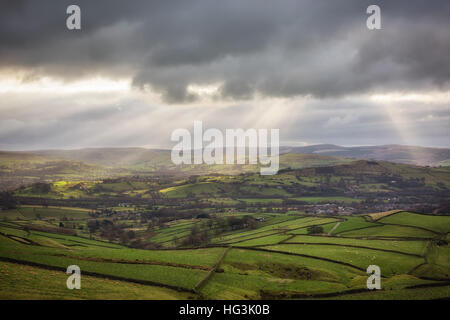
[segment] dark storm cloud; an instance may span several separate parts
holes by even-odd
[[[268,96],[284,96],[311,95],[319,97],[334,96],[378,90],[448,88],[450,76],[450,35],[449,31],[450,1],[364,1],[358,0],[336,1],[291,0],[273,1],[247,0],[213,1],[208,0],[176,1],[33,1],[13,0],[0,3],[0,67],[21,67],[35,74],[57,76],[69,80],[89,75],[124,76],[132,77],[134,86],[143,87],[148,85],[162,94],[170,101],[192,101],[196,97],[187,91],[188,84],[221,83],[220,95],[225,98],[251,98],[255,92]],[[75,3],[81,6],[82,12],[82,31],[70,31],[65,28],[66,6]],[[371,4],[379,4],[382,11],[382,30],[371,31],[366,28],[366,7]]]

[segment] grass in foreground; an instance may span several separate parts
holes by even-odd
[[[69,290],[66,286],[66,282],[68,275],[63,272],[50,270],[7,262],[0,262],[0,299],[141,299],[164,300],[187,299],[195,298],[194,294],[169,289],[160,287],[143,285],[82,275],[80,290]]]

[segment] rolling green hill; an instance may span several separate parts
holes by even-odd
[[[18,221],[0,222],[0,299],[134,299],[138,298],[157,299],[350,299],[433,299],[450,297],[450,250],[447,242],[443,241],[449,230],[450,216],[422,215],[401,211],[374,221],[368,216],[336,217],[312,217],[300,215],[260,214],[266,220],[253,229],[245,228],[217,234],[211,226],[201,232],[211,232],[210,242],[200,247],[181,247],[168,250],[147,250],[132,248],[126,245],[88,238],[81,234],[69,235],[27,227],[35,223],[52,223],[18,217]],[[193,226],[206,227],[204,219],[174,221],[155,229],[152,241],[163,243],[178,241],[189,234]],[[77,264],[82,270],[82,290],[66,290],[66,266]],[[366,267],[373,264],[379,265],[382,273],[381,290],[368,290],[366,286]],[[59,217],[64,210],[69,218],[83,212],[76,208],[40,208],[43,217]],[[312,226],[322,226],[337,225],[334,234],[316,233],[301,233]],[[421,237],[414,237],[413,229],[425,231]],[[137,237],[147,237],[147,230],[137,231]],[[387,235],[384,228],[391,228],[392,235]]]
[[[414,146],[394,145],[369,146],[353,147],[346,147],[328,144],[322,144],[303,147],[286,147],[282,150],[285,152],[307,154],[324,155],[349,158],[386,161],[424,166],[429,165],[431,166],[448,165],[450,158],[450,148],[435,148]]]
[[[283,198],[302,202],[317,203],[329,201],[346,203],[359,202],[366,197],[372,194],[378,194],[394,195],[400,193],[405,196],[420,196],[421,193],[438,195],[450,189],[450,171],[442,168],[421,167],[402,164],[394,164],[389,162],[357,160],[350,163],[331,166],[323,166],[293,169],[284,169],[276,175],[268,176],[262,176],[257,173],[249,173],[237,175],[199,175],[190,177],[176,176],[162,180],[155,178],[149,178],[143,181],[125,176],[121,178],[86,181],[80,181],[76,179],[61,180],[50,183],[33,185],[16,191],[17,196],[52,198],[83,198],[108,197],[121,195],[129,197],[154,198],[157,193],[158,197],[169,198],[202,198],[206,199],[225,198],[233,198],[237,199],[254,198],[276,199]]]
[[[174,165],[170,159],[170,150],[152,150],[141,148],[100,148],[98,149],[63,150],[51,150],[27,152],[0,152],[0,190],[11,190],[23,185],[28,185],[35,182],[42,181],[75,180],[97,180],[114,176],[147,175],[161,175],[166,174],[187,176],[196,174],[201,175],[217,173],[233,175],[259,171],[259,166],[253,165]],[[352,160],[316,155],[284,154],[280,156],[280,168],[299,168],[325,166],[348,163]]]
[[[88,148],[77,150],[48,150],[24,152],[0,152],[0,189],[8,190],[39,181],[80,180],[97,180],[108,177],[134,175],[158,175],[165,174],[186,176],[214,174],[237,175],[243,173],[259,172],[259,165],[174,165],[170,159],[170,150],[155,150],[140,148]],[[323,145],[300,148],[282,148],[285,153],[280,154],[280,169],[297,169],[338,166],[334,169],[341,177],[346,169],[348,173],[353,174],[352,169],[361,174],[367,173],[372,174],[401,175],[412,179],[425,177],[426,182],[441,182],[440,176],[448,176],[448,171],[445,167],[438,169],[408,166],[382,161],[378,161],[376,166],[370,166],[371,161],[356,162],[348,157],[363,157],[370,158],[370,153],[341,152],[343,147]],[[385,146],[383,147],[371,147],[370,150],[383,150],[383,154],[393,150],[402,150],[411,154],[420,154],[420,158],[424,158],[427,150],[431,152],[426,163],[445,163],[446,149],[420,149],[420,152],[411,147]],[[400,156],[396,153],[391,158],[383,156],[377,157],[393,161],[411,163],[423,163],[411,161],[398,161]],[[349,167],[339,166],[343,164],[352,165]],[[302,150],[306,154],[298,154]],[[321,174],[319,169],[316,173]]]

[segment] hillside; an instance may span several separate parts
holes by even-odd
[[[34,151],[30,154],[40,159],[63,159],[75,161],[79,161],[104,166],[126,168],[132,170],[165,170],[177,168],[171,162],[170,158],[171,154],[171,150],[136,148],[87,148],[75,150],[50,150]],[[303,154],[294,153],[290,154],[282,154],[280,159],[281,167],[289,167],[298,168],[340,164],[349,162],[349,160],[332,156],[313,154]],[[216,171],[221,166],[209,166],[211,171]],[[203,166],[194,166],[198,168]]]
[[[441,207],[448,201],[448,191],[450,187],[450,170],[443,168],[431,168],[385,162],[358,160],[347,164],[281,170],[277,175],[265,176],[250,172],[245,174],[234,175],[207,174],[191,176],[125,176],[112,179],[104,179],[95,181],[61,180],[49,183],[40,183],[16,190],[14,196],[32,203],[39,203],[43,198],[51,205],[60,205],[68,201],[70,205],[89,205],[94,201],[101,201],[113,206],[122,203],[157,203],[165,205],[182,202],[199,201],[212,205],[226,205],[247,207],[265,203],[281,204],[330,203],[350,205],[354,209],[358,206],[361,210],[374,209],[383,211],[398,208],[426,207],[431,210]],[[370,204],[359,205],[362,201],[370,199]]]
[[[233,175],[259,173],[259,165],[174,165],[170,159],[170,150],[153,150],[141,148],[89,148],[77,150],[47,150],[28,152],[0,152],[0,190],[11,190],[37,182],[78,181],[96,181],[114,177],[149,176],[177,176],[184,179],[193,175],[201,176],[210,175]],[[386,183],[391,184],[395,181],[407,181],[418,186],[447,186],[450,172],[447,167],[437,168],[430,168],[407,164],[379,161],[354,160],[349,158],[325,155],[335,153],[347,155],[346,148],[332,145],[310,146],[302,149],[293,148],[291,153],[280,154],[280,170],[301,170],[298,175],[309,177],[316,176],[309,183],[303,181],[302,186],[317,187],[329,178],[333,182],[338,179],[347,181],[347,185],[366,180],[372,182],[368,184],[368,190],[374,191],[374,184],[378,184],[376,189],[385,190]],[[265,195],[279,195],[280,191],[268,190]],[[299,150],[310,153],[302,154],[293,152]],[[273,178],[267,178],[266,182],[278,178],[280,174]],[[285,188],[290,183],[286,182],[281,188]],[[394,159],[399,153],[390,155]],[[436,160],[436,154],[430,157]],[[349,155],[357,155],[353,151]],[[364,176],[369,174],[370,178]],[[341,187],[340,192],[344,192]]]
[[[46,159],[62,159],[85,162],[102,166],[115,167],[149,167],[162,165],[170,161],[170,150],[162,150],[139,148],[83,148],[85,149],[67,150],[47,150],[33,151],[34,155],[40,156]]]
[[[301,147],[288,147],[282,148],[283,152],[290,153],[312,154],[351,158],[381,160],[393,162],[420,165],[424,166],[428,165],[433,166],[446,165],[449,163],[450,155],[450,148],[432,148],[415,146],[393,145],[372,146],[350,147],[345,147],[328,144],[319,144],[321,145],[316,145]]]
[[[47,150],[27,152],[0,152],[0,190],[8,190],[40,181],[77,180],[96,180],[115,176],[138,175],[162,175],[166,174],[187,176],[191,175],[220,174],[228,174],[232,175],[259,171],[259,166],[252,165],[174,165],[170,159],[170,150],[153,150],[141,148],[89,148],[76,150]],[[295,169],[309,167],[327,166],[346,163],[352,161],[348,159],[318,155],[284,154],[280,156],[280,168],[291,168]]]
[[[46,158],[46,157],[32,153],[18,152],[0,152],[0,190],[9,190],[14,189],[22,185],[28,185],[40,181],[55,181],[65,179],[94,180],[120,174],[123,170],[109,168],[97,165],[74,160]]]
[[[76,210],[32,207],[0,212],[5,217],[17,211],[18,215],[15,221],[0,221],[0,299],[31,299],[35,298],[56,299],[134,299],[138,298],[161,299],[377,299],[448,299],[450,274],[448,236],[450,216],[425,215],[401,211],[387,215],[375,221],[368,215],[342,217],[268,213],[224,214],[204,218],[178,219],[156,226],[152,212],[142,212],[149,220],[136,219],[118,220],[75,215]],[[75,262],[83,271],[82,290],[66,290],[66,268]],[[368,290],[366,284],[366,267],[375,264],[382,269],[381,290]],[[239,224],[248,221],[258,221],[252,228]],[[203,243],[191,242],[200,236],[205,239]],[[92,228],[97,221],[99,228]],[[33,214],[39,212],[38,220]],[[123,236],[132,232],[132,237]]]

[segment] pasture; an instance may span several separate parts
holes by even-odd
[[[198,299],[304,299],[403,299],[450,298],[448,282],[450,275],[450,248],[442,239],[448,239],[450,217],[400,212],[377,216],[377,220],[361,215],[341,217],[313,216],[267,213],[226,213],[223,218],[251,216],[262,220],[256,227],[231,230],[217,235],[215,222],[208,225],[208,219],[178,219],[152,228],[150,241],[163,246],[159,249],[140,249],[90,236],[80,229],[73,234],[64,234],[54,225],[63,218],[81,222],[89,219],[89,210],[60,207],[23,206],[18,208],[1,212],[0,233],[0,298],[21,299]],[[65,288],[65,268],[73,263],[82,269],[84,291],[70,291]],[[366,291],[366,267],[373,264],[381,266],[383,291]],[[188,237],[193,226],[212,235],[208,244],[200,246],[177,245],[176,241]],[[324,231],[319,234],[308,234],[310,226],[321,226]],[[137,229],[136,235],[143,238],[149,231]],[[34,229],[30,226],[41,226],[49,229]]]

